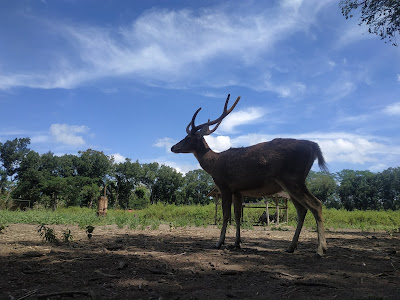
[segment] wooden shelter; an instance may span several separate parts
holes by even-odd
[[[272,195],[266,195],[262,197],[264,200],[263,202],[249,203],[242,203],[241,221],[243,222],[244,208],[266,208],[266,222],[268,227],[270,224],[270,209],[276,209],[276,224],[279,225],[279,220],[280,212],[283,211],[284,213],[284,219],[287,224],[288,222],[288,207],[287,202],[290,197],[286,192],[282,191]],[[215,203],[215,214],[214,218],[215,222],[215,226],[217,223],[217,218],[218,206],[222,204],[221,197],[221,193],[216,185],[214,186],[207,196],[213,198]]]

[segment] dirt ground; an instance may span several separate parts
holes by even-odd
[[[76,299],[264,299],[272,297],[276,299],[400,299],[400,234],[370,233],[351,231],[327,231],[328,253],[323,259],[315,257],[317,242],[316,232],[303,229],[297,251],[292,254],[284,252],[295,232],[292,227],[285,231],[273,231],[263,227],[257,227],[253,230],[242,230],[243,245],[241,250],[213,249],[219,235],[219,229],[214,226],[203,228],[174,228],[164,225],[157,230],[138,230],[120,229],[115,226],[96,227],[90,241],[85,231],[75,226],[51,226],[59,236],[67,228],[72,231],[73,241],[67,244],[54,245],[42,241],[35,225],[11,224],[0,235],[0,299],[68,299],[72,296]],[[227,234],[227,244],[233,244],[234,230],[232,225]]]

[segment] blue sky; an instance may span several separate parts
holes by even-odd
[[[337,1],[304,0],[270,1],[92,1],[64,0],[55,1],[3,0],[0,4],[0,142],[21,137],[31,137],[30,148],[40,153],[51,151],[57,155],[72,154],[91,148],[113,156],[117,162],[130,158],[144,163],[156,161],[186,172],[200,167],[192,154],[171,154],[170,147],[186,135],[185,129],[197,108],[203,107],[195,121],[202,123],[221,114],[227,94],[231,94],[231,102],[241,95],[240,102],[215,133],[207,138],[209,145],[217,151],[249,145],[279,137],[288,137],[313,140],[320,144],[331,172],[347,169],[379,171],[400,165],[400,48],[385,43],[375,36],[367,33],[367,28],[358,26],[357,18],[346,20],[341,14]]]

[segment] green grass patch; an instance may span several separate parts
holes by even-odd
[[[0,210],[0,225],[3,226],[14,223],[37,224],[54,224],[77,225],[84,229],[88,226],[98,226],[114,224],[121,228],[126,227],[133,229],[151,228],[155,229],[161,224],[167,224],[173,227],[200,226],[204,227],[214,223],[215,205],[211,204],[203,206],[199,205],[181,206],[157,204],[151,205],[146,209],[131,211],[109,209],[106,217],[97,217],[96,211],[92,209],[76,207],[60,208],[55,211],[40,209],[41,210],[16,211]],[[400,223],[400,211],[347,211],[342,209],[338,210],[324,208],[323,213],[326,228],[338,229],[343,228],[350,228],[368,231],[379,230],[398,231]],[[244,221],[243,228],[251,228],[258,220],[264,209],[254,209],[244,208]],[[297,220],[297,213],[292,203],[289,203],[289,223],[284,225],[296,226]],[[304,226],[309,227],[315,227],[315,221],[313,216],[309,211],[306,217]],[[222,210],[219,205],[217,217],[217,224],[222,224]],[[233,210],[232,211],[232,225],[234,223]],[[274,213],[275,209],[271,209],[269,213]]]

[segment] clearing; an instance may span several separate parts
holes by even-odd
[[[74,299],[171,299],[264,299],[271,297],[279,299],[400,299],[400,233],[362,232],[353,230],[327,231],[328,254],[320,259],[314,256],[317,244],[317,233],[304,228],[299,239],[299,248],[293,255],[284,251],[292,239],[294,229],[289,227],[287,231],[273,231],[261,226],[251,230],[242,229],[242,249],[230,251],[226,248],[218,250],[212,248],[219,236],[219,230],[216,226],[181,228],[173,228],[162,224],[158,230],[134,230],[112,226],[97,226],[90,241],[84,230],[72,225],[50,225],[60,238],[62,232],[68,228],[72,233],[74,241],[57,245],[43,242],[37,231],[37,225],[11,224],[0,235],[0,299],[71,299],[66,296],[74,295]],[[227,243],[232,245],[234,238],[234,227],[230,226],[227,232]]]

